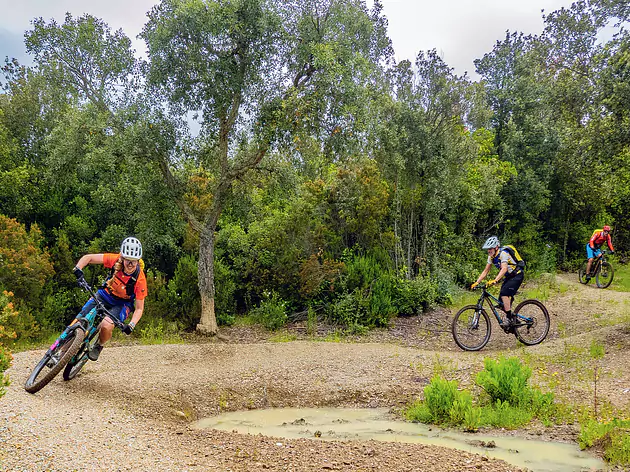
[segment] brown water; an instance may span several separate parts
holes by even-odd
[[[288,438],[310,438],[324,440],[374,440],[429,444],[452,448],[505,460],[509,463],[536,472],[569,472],[606,470],[603,461],[579,449],[576,445],[511,437],[491,436],[442,430],[422,424],[404,422],[396,419],[385,409],[343,409],[339,408],[307,409],[288,408],[231,412],[200,420],[193,426],[200,429],[208,428],[269,436]],[[490,441],[494,441],[495,447],[483,447]]]

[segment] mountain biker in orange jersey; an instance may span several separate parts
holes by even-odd
[[[485,285],[488,287],[498,283],[505,275],[505,279],[501,287],[499,297],[503,305],[503,309],[507,315],[508,323],[513,324],[514,318],[511,308],[512,299],[518,290],[524,279],[524,273],[523,269],[509,252],[506,248],[501,248],[499,240],[495,235],[486,240],[482,249],[487,249],[488,255],[487,265],[476,281],[470,288],[474,288],[487,276],[493,265],[494,265],[500,270],[495,279],[490,281]]]
[[[587,256],[588,260],[586,270],[586,281],[589,281],[591,277],[590,272],[593,260],[593,259],[601,254],[601,246],[606,243],[612,254],[614,251],[610,234],[611,229],[609,225],[604,225],[602,229],[596,229],[586,247]]]
[[[132,236],[122,242],[119,254],[110,253],[98,254],[86,254],[79,259],[73,271],[78,280],[84,280],[83,268],[89,264],[102,264],[107,268],[112,269],[109,276],[96,295],[109,311],[123,323],[133,309],[132,320],[124,327],[123,332],[129,336],[142,316],[147,289],[146,277],[142,267],[142,247],[140,241]],[[97,361],[104,344],[112,337],[114,324],[108,317],[101,322],[99,329],[99,338],[97,342],[88,354],[89,360]],[[94,306],[96,302],[91,298],[83,307],[79,316],[85,316]]]

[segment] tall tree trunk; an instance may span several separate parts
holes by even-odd
[[[213,336],[217,334],[218,330],[218,325],[216,320],[215,305],[214,262],[214,254],[215,232],[222,209],[224,199],[232,183],[228,179],[222,178],[214,192],[212,205],[200,236],[198,271],[198,284],[201,300],[201,317],[196,329],[199,333]]]
[[[567,262],[566,261],[567,257],[566,257],[568,241],[571,212],[567,210],[567,214],[565,224],[565,228],[563,242],[563,253],[562,260],[563,264]]]
[[[411,212],[409,217],[408,226],[408,233],[407,256],[407,279],[410,280],[413,278],[413,268],[411,254],[411,248],[413,237],[413,231],[414,209],[412,205]]]
[[[216,335],[218,331],[218,327],[216,319],[215,308],[214,262],[214,245],[216,224],[205,226],[200,238],[198,272],[198,283],[201,299],[201,316],[200,321],[196,328],[198,332],[208,335]]]

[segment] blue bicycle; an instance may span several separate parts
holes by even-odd
[[[460,348],[467,351],[477,351],[483,348],[489,341],[491,334],[491,323],[490,318],[483,306],[486,301],[497,321],[506,334],[513,333],[519,341],[526,345],[536,345],[543,341],[549,332],[550,324],[550,318],[547,310],[543,303],[534,299],[528,299],[519,304],[513,311],[516,320],[510,324],[506,316],[502,317],[496,308],[503,308],[502,302],[487,291],[487,286],[479,286],[482,292],[476,305],[468,305],[459,310],[452,321],[452,333],[455,341]]]
[[[118,328],[122,329],[125,325],[109,312],[97,298],[86,281],[82,279],[79,283],[81,288],[88,292],[96,302],[95,307],[84,316],[77,317],[61,334],[49,348],[31,373],[24,385],[25,390],[30,393],[35,393],[45,386],[64,368],[63,376],[64,380],[70,380],[76,376],[88,360],[88,353],[92,346],[97,342],[100,322],[108,316]]]

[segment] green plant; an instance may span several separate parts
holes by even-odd
[[[593,419],[588,419],[581,423],[580,432],[578,436],[578,441],[580,448],[584,449],[596,446],[604,447],[604,458],[613,465],[626,466],[630,465],[630,436],[628,433],[630,426],[630,420],[622,420],[615,417],[612,421],[606,422],[600,422]]]
[[[140,339],[143,344],[154,344],[177,343],[184,342],[179,335],[179,331],[176,323],[167,323],[162,319],[144,320],[141,321],[140,335]],[[141,322],[145,320],[145,324]]]
[[[487,357],[484,361],[484,370],[479,373],[476,378],[477,383],[489,396],[493,404],[495,401],[508,402],[513,405],[519,406],[530,402],[530,392],[527,382],[531,375],[531,369],[523,365],[517,357],[507,358],[502,356],[496,361]]]
[[[451,417],[451,412],[454,402],[460,398],[460,394],[457,388],[457,381],[448,381],[440,376],[434,376],[428,386],[424,388],[425,403],[431,415],[432,422],[440,423],[449,421]]]
[[[529,423],[533,417],[533,413],[527,409],[513,406],[509,402],[498,400],[491,405],[482,408],[480,423],[488,425],[499,428],[515,429]]]
[[[460,391],[456,396],[452,404],[451,408],[449,412],[449,420],[452,424],[457,425],[464,423],[467,415],[470,413],[473,408],[472,403],[472,399],[471,394],[467,391]]]
[[[270,330],[276,330],[285,325],[288,319],[286,311],[286,302],[275,292],[263,292],[263,299],[258,307],[252,310],[252,314],[257,320],[257,321]]]
[[[307,334],[310,336],[314,336],[317,332],[317,313],[313,307],[309,306],[307,313]]]

